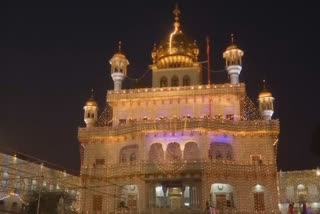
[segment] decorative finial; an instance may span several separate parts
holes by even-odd
[[[157,46],[155,42],[154,44],[154,46],[153,50],[155,51]]]
[[[175,20],[174,26],[176,27],[174,28],[178,28],[180,25],[179,20],[179,16],[181,13],[181,12],[178,6],[178,3],[176,3],[175,8],[173,11],[173,13],[175,16],[174,20]]]
[[[266,91],[267,90],[266,87],[266,81],[267,80],[263,79],[263,90]]]
[[[119,52],[121,52],[121,48],[122,42],[120,40],[118,43],[118,48]]]
[[[231,44],[234,44],[234,35],[235,34],[231,33]]]
[[[91,92],[91,98],[94,98],[94,89],[92,87]]]
[[[180,16],[181,12],[179,9],[178,3],[175,4],[175,10],[174,8],[173,13],[175,16],[175,20],[178,19],[179,19],[179,14]]]

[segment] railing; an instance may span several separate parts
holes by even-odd
[[[273,162],[269,162],[262,164],[251,164],[247,162],[224,161],[220,160],[200,160],[196,161],[179,161],[171,162],[167,161],[161,162],[156,163],[148,161],[140,161],[135,163],[129,164],[114,164],[103,167],[81,167],[82,175],[92,176],[99,177],[122,177],[136,175],[143,175],[166,174],[191,173],[202,173],[219,175],[234,176],[256,176],[258,172],[259,176],[265,176],[273,174],[276,175],[276,166]]]
[[[159,130],[179,131],[186,130],[190,130],[198,128],[202,128],[212,130],[217,130],[222,129],[222,130],[239,132],[248,131],[252,131],[268,132],[278,134],[279,130],[279,120],[264,121],[266,120],[254,120],[250,121],[234,120],[212,119],[204,118],[194,118],[188,119],[172,118],[174,119],[152,120],[139,120],[129,121],[128,124],[124,124],[115,126],[105,127],[79,128],[78,136],[81,141],[85,141],[89,138],[93,136],[114,136],[144,131]]]
[[[204,85],[188,86],[174,87],[152,88],[142,88],[138,89],[120,90],[114,91],[116,90],[109,90],[107,93],[107,102],[111,102],[118,101],[122,99],[138,99],[153,98],[157,97],[158,98],[179,97],[183,96],[206,95],[214,95],[218,94],[231,93],[236,94],[245,93],[245,84],[219,84],[217,85]]]

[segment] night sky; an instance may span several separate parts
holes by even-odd
[[[128,77],[137,78],[146,72],[151,61],[150,54],[154,44],[163,41],[173,29],[173,17],[172,12],[175,2],[167,0],[131,1],[105,1],[98,3],[91,1],[38,1],[14,1],[6,0],[0,10],[0,95],[1,100],[0,111],[2,115],[0,122],[0,145],[9,147],[15,150],[76,171],[80,166],[77,133],[78,126],[84,126],[83,117],[83,107],[92,87],[101,110],[104,108],[106,90],[113,88],[108,61],[117,49],[117,44],[120,39],[123,44],[123,50],[130,62]],[[180,0],[181,26],[185,34],[196,40],[200,48],[200,61],[205,60],[205,37],[209,34],[211,41],[211,58],[213,71],[225,68],[222,53],[230,41],[230,34],[234,32],[236,44],[245,52],[243,67],[239,80],[246,83],[249,97],[256,102],[262,79],[266,79],[268,87],[275,97],[275,111],[274,118],[279,118],[281,123],[279,147],[279,169],[286,170],[315,168],[319,163],[320,158],[316,158],[310,151],[311,133],[320,119],[319,82],[320,78],[319,63],[319,36],[318,7],[310,4],[285,0],[274,3],[270,1],[247,1]],[[226,72],[212,74],[213,83],[228,82]],[[137,85],[150,86],[152,73],[148,73]],[[124,85],[128,88],[133,87],[136,83],[128,79]]]

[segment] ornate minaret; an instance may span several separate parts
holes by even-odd
[[[259,94],[258,103],[259,101],[259,109],[262,117],[266,120],[271,120],[271,118],[274,112],[273,107],[274,97],[273,99],[272,95],[266,88],[265,80],[263,80],[263,89]]]
[[[122,87],[122,83],[127,73],[127,67],[129,64],[129,62],[125,56],[121,51],[121,42],[119,42],[119,51],[113,55],[109,62],[111,66],[111,76],[114,82],[114,90],[120,90]]]
[[[84,107],[84,120],[86,124],[87,129],[88,128],[92,127],[96,124],[98,116],[98,107],[97,103],[94,98],[93,94],[93,90],[92,89],[92,94],[91,96],[86,103],[86,105]]]
[[[239,76],[242,69],[242,57],[244,53],[244,52],[237,47],[234,43],[233,33],[232,35],[231,33],[231,45],[228,46],[226,50],[223,54],[223,58],[225,59],[226,63],[226,69],[230,78],[231,84],[238,84],[239,82]]]

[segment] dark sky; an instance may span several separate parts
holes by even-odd
[[[117,43],[120,39],[130,64],[128,73],[129,77],[140,77],[147,69],[151,61],[150,53],[154,43],[164,40],[172,30],[173,18],[172,12],[175,2],[171,0],[127,1],[105,1],[98,3],[91,1],[21,1],[9,1],[5,1],[0,10],[1,27],[0,32],[0,96],[1,100],[0,111],[2,115],[0,122],[0,144],[44,160],[75,170],[79,170],[79,149],[77,139],[77,128],[84,125],[82,121],[83,106],[90,93],[90,88],[94,89],[100,108],[104,107],[106,89],[113,89],[108,61],[117,49]],[[230,34],[234,32],[236,42],[245,53],[241,81],[246,83],[249,96],[255,101],[261,86],[261,81],[265,78],[275,98],[275,118],[280,118],[281,130],[279,146],[279,168],[283,170],[311,168],[315,168],[320,161],[310,153],[311,133],[317,123],[320,123],[319,68],[319,37],[318,8],[303,1],[294,2],[286,0],[276,2],[268,1],[244,1],[180,0],[181,20],[183,32],[197,41],[201,49],[200,60],[205,60],[205,38],[208,34],[211,39],[211,59],[213,70],[223,69],[224,63],[221,54],[230,41]],[[226,73],[213,73],[212,78],[214,83],[227,82]],[[143,79],[143,85],[149,85],[151,73]],[[127,80],[126,87],[133,85]]]

